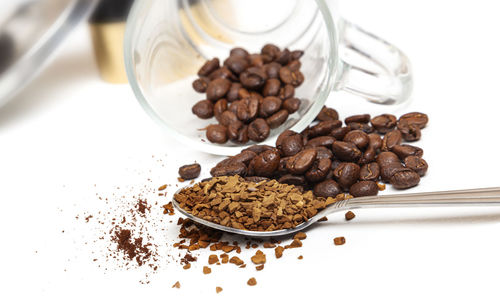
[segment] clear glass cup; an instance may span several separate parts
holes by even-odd
[[[332,90],[344,90],[360,96],[372,102],[389,105],[405,102],[411,93],[412,83],[411,69],[407,57],[396,47],[346,21],[339,16],[337,1],[329,0],[144,0],[135,2],[128,19],[124,46],[126,71],[135,95],[146,112],[166,130],[168,134],[198,150],[221,155],[233,155],[254,142],[243,145],[230,142],[226,144],[214,144],[205,139],[205,126],[216,123],[216,119],[202,120],[192,114],[191,107],[205,96],[193,91],[191,83],[197,78],[196,73],[206,59],[217,57],[222,60],[228,56],[230,49],[236,46],[244,47],[251,52],[259,52],[264,44],[271,43],[294,50],[304,50],[301,70],[305,77],[304,83],[297,88],[295,96],[302,99],[301,108],[278,128],[272,130],[271,134],[264,144],[273,144],[277,136],[285,129],[301,131],[312,122],[321,109]]]

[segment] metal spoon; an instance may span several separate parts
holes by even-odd
[[[311,218],[307,221],[293,228],[273,231],[253,231],[237,229],[217,224],[197,217],[181,209],[177,201],[172,198],[172,202],[176,209],[188,218],[200,224],[226,232],[255,237],[273,237],[291,234],[303,230],[316,222],[321,218],[335,212],[364,208],[386,208],[395,207],[399,208],[428,207],[435,207],[496,206],[500,206],[500,188],[488,188],[464,190],[434,192],[420,193],[400,194],[354,198],[340,201],[330,205]],[[181,191],[180,188],[177,193]]]

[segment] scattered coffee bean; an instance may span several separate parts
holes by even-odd
[[[281,144],[277,146],[283,156],[291,156],[295,155],[303,149],[303,143],[302,136],[299,134],[294,134],[296,135],[289,136],[284,139],[283,139]]]
[[[332,151],[335,157],[336,156],[339,160],[343,161],[352,162],[356,162],[360,159],[362,155],[361,151],[357,148],[357,146],[351,143],[340,141],[335,141],[332,145]]]
[[[351,211],[347,211],[349,212],[346,212],[345,217],[346,221],[349,221],[355,218],[355,214]]]
[[[330,136],[334,137],[337,141],[338,140],[342,141],[344,138],[351,130],[349,127],[345,126],[343,127],[337,128],[331,131]]]
[[[383,114],[373,118],[371,121],[372,126],[376,129],[377,132],[384,134],[392,130],[396,127],[397,120],[395,116],[390,114]]]
[[[338,237],[334,238],[334,244],[338,246],[338,245],[342,245],[345,244],[345,240],[346,241],[344,237]]]
[[[211,101],[207,100],[202,100],[195,104],[192,108],[192,113],[202,119],[208,119],[213,117],[214,115],[214,105]]]
[[[369,145],[370,139],[367,134],[360,130],[352,130],[346,134],[343,140],[343,141],[351,143],[355,145],[360,149],[364,149]]]
[[[394,187],[398,189],[405,189],[413,187],[417,185],[420,181],[420,176],[414,171],[410,169],[403,169],[393,174],[389,181],[393,186]]]
[[[199,69],[198,74],[200,76],[207,76],[219,68],[220,65],[219,60],[218,58],[214,58],[204,63],[204,65]]]
[[[369,180],[376,181],[379,179],[380,173],[380,168],[378,164],[379,163],[374,162],[363,165],[360,170],[360,175],[359,179],[362,180]]]
[[[319,182],[324,180],[331,169],[332,162],[330,159],[326,158],[321,159],[317,158],[313,165],[305,174],[305,178],[310,182],[314,183]]]
[[[382,144],[382,148],[380,148],[384,151],[389,151],[396,145],[397,145],[401,144],[402,140],[402,135],[400,131],[398,130],[393,130],[387,133],[386,133],[383,139]]]
[[[359,181],[351,186],[349,190],[349,192],[352,196],[356,197],[373,196],[377,195],[379,190],[377,183],[376,183],[372,181]]]
[[[299,175],[305,173],[313,164],[315,160],[318,152],[314,149],[310,148],[309,149],[305,149],[295,155],[289,159],[286,165],[287,170],[293,174]]]
[[[263,177],[272,177],[279,166],[280,158],[279,154],[277,150],[268,150],[253,158],[254,159],[250,162],[250,166],[253,170],[255,175]]]
[[[338,183],[331,179],[329,179],[315,185],[314,188],[314,193],[316,196],[326,198],[331,197],[335,197],[339,194],[342,193],[342,190]]]
[[[192,86],[195,91],[199,93],[205,93],[208,87],[208,85],[209,81],[207,79],[203,78],[200,78],[193,81]]]
[[[360,168],[358,164],[347,162],[343,162],[338,166],[334,169],[333,174],[336,180],[339,184],[344,190],[348,190],[352,185],[358,181],[360,174]]]
[[[201,170],[201,166],[199,164],[195,163],[194,164],[186,165],[180,167],[178,171],[180,177],[185,180],[189,180],[197,178],[200,174]]]
[[[324,106],[321,110],[319,114],[317,115],[316,119],[320,121],[334,120],[338,120],[339,116],[337,111],[335,109]]]
[[[282,105],[284,109],[288,111],[289,114],[295,113],[300,107],[301,102],[300,99],[296,98],[289,98],[285,100],[284,99],[283,105]]]
[[[224,97],[229,90],[231,86],[231,82],[228,80],[224,78],[219,78],[214,80],[209,83],[206,91],[207,99],[214,102]]]
[[[404,163],[406,167],[416,172],[421,177],[425,175],[428,169],[428,165],[426,161],[422,158],[419,156],[414,155],[416,156],[409,156],[404,159]]]
[[[372,117],[368,114],[363,114],[359,115],[354,115],[346,118],[345,120],[345,124],[347,125],[351,123],[369,123],[370,121],[370,117]]]
[[[227,142],[227,129],[225,126],[218,124],[212,124],[214,125],[209,125],[206,130],[206,134],[207,140],[208,138],[210,142],[222,144]]]
[[[400,145],[396,145],[390,150],[393,152],[402,160],[409,156],[415,156],[422,157],[423,153],[422,149],[418,147],[406,144],[402,144]]]
[[[257,118],[257,119],[250,123],[248,127],[248,137],[253,141],[257,142],[261,142],[265,140],[269,136],[270,132],[270,128],[266,121],[265,120],[261,118]]]

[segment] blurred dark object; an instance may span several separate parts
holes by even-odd
[[[2,74],[4,70],[8,67],[10,62],[14,56],[15,52],[15,48],[14,41],[9,34],[5,33],[0,33],[0,75]]]
[[[101,0],[96,9],[90,18],[90,22],[92,23],[115,22],[124,21],[128,15],[129,12],[134,0]]]

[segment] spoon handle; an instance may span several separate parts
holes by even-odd
[[[380,196],[360,197],[347,200],[343,202],[342,206],[347,209],[366,208],[408,207],[449,207],[472,206],[500,206],[500,187],[488,188],[462,190],[421,193],[386,195]]]

